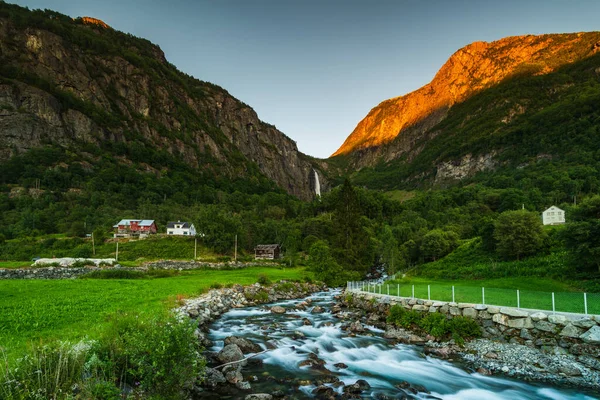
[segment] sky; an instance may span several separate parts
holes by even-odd
[[[113,28],[147,39],[160,46],[169,61],[182,71],[202,80],[217,84],[254,109],[262,120],[273,125],[297,142],[300,151],[315,157],[326,158],[336,150],[371,109],[384,100],[406,94],[430,82],[437,71],[456,50],[474,41],[491,41],[515,35],[572,32],[600,30],[600,0],[501,0],[397,0],[393,1],[361,0],[7,0],[31,8],[52,9],[71,16],[89,16],[101,19]]]

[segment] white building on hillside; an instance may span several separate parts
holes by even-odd
[[[184,222],[179,221],[175,222],[167,222],[167,234],[170,235],[193,236],[197,235],[196,234],[196,230],[193,224],[189,222]]]
[[[551,207],[544,211],[542,215],[543,221],[543,225],[556,225],[565,223],[565,211],[555,206],[551,206]]]

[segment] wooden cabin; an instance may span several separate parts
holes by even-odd
[[[268,244],[264,245],[257,245],[254,250],[255,250],[255,260],[264,259],[271,259],[269,260],[279,259],[281,250],[280,245],[276,244]]]

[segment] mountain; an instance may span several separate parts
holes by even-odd
[[[25,157],[33,150],[48,149],[60,152],[60,159],[46,161],[46,168],[67,168],[76,164],[92,175],[101,172],[98,168],[100,161],[110,157],[112,163],[160,178],[173,170],[173,166],[184,169],[214,186],[215,182],[236,182],[252,191],[270,190],[275,184],[290,194],[306,200],[314,197],[314,168],[320,168],[318,162],[299,152],[296,143],[273,126],[260,120],[254,110],[218,86],[198,80],[179,71],[167,61],[161,49],[148,41],[114,30],[100,20],[88,17],[74,19],[49,10],[29,10],[0,1],[0,165],[8,163],[16,156]],[[14,179],[4,176],[0,183],[15,184],[26,178],[16,166],[12,171]],[[321,176],[320,181],[325,186],[325,177]]]
[[[436,126],[449,116],[450,110],[476,95],[502,83],[522,77],[543,76],[557,71],[562,67],[585,59],[600,51],[600,32],[586,33],[535,35],[508,37],[491,43],[475,42],[455,52],[438,72],[430,83],[409,94],[384,101],[374,108],[369,113],[359,124],[333,156],[345,156],[352,170],[400,159],[404,157],[413,158],[427,147],[427,140],[441,133]],[[503,117],[508,121],[527,111],[527,105],[516,104]],[[487,112],[484,108],[479,113]]]
[[[446,110],[438,123],[432,122],[431,127],[416,125],[404,131],[393,141],[374,149],[360,151],[347,156],[339,156],[331,159],[347,168],[355,183],[374,189],[406,189],[459,186],[478,184],[497,189],[518,190],[536,198],[538,203],[548,206],[553,203],[572,202],[575,196],[598,193],[600,189],[600,111],[600,54],[593,54],[586,58],[563,66],[552,72],[540,75],[526,74],[514,76],[480,92]],[[358,169],[353,163],[372,164]]]

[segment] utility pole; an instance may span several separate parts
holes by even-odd
[[[235,241],[234,258],[234,262],[237,263],[237,233],[235,236]]]

